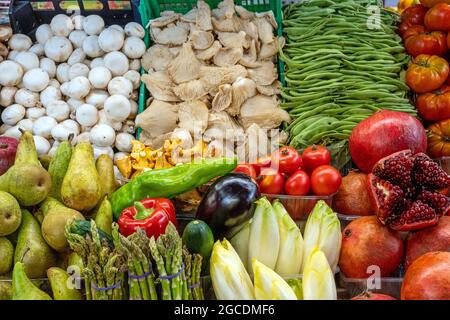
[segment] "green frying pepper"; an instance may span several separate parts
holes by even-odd
[[[216,159],[208,159],[186,164],[179,165],[172,168],[152,170],[144,172],[117,190],[112,194],[111,201],[112,208],[115,218],[118,219],[122,210],[133,205],[137,201],[147,198],[171,198],[205,184],[213,178],[224,175],[232,171],[237,165],[237,158],[218,158]]]

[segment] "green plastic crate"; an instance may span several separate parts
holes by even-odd
[[[151,19],[159,18],[161,12],[168,10],[174,11],[178,13],[185,14],[197,5],[197,0],[140,0],[139,10],[141,17],[142,24],[145,28]],[[277,35],[282,37],[282,7],[281,0],[234,0],[235,4],[240,5],[253,12],[262,12],[272,10],[274,13],[278,26]],[[143,112],[146,106],[146,101],[149,94],[145,86],[145,84],[141,83],[139,97],[139,106],[138,113]],[[278,58],[278,68],[279,78],[284,86],[284,63]],[[204,0],[212,9],[216,8],[221,1],[222,0]],[[146,27],[146,32],[144,40],[148,48],[151,44],[151,41],[148,29]],[[137,138],[139,138],[141,131],[140,127],[137,131]]]

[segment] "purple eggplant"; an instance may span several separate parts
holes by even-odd
[[[196,217],[208,223],[217,238],[230,228],[237,226],[248,220],[252,217],[255,205],[255,201],[260,197],[260,192],[257,183],[250,177],[242,173],[230,173],[218,179],[212,184],[204,195],[197,210]]]

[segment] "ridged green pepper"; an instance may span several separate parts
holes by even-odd
[[[144,172],[117,190],[112,194],[111,201],[114,217],[118,219],[123,209],[131,206],[137,201],[147,198],[170,198],[186,192],[204,184],[213,178],[224,175],[232,171],[237,166],[237,159],[229,158],[218,158],[216,159],[208,159],[191,163],[179,165],[172,168],[153,170]]]

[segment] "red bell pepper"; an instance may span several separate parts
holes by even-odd
[[[174,206],[170,200],[163,198],[147,198],[135,203],[135,205],[123,210],[118,220],[119,230],[122,235],[128,236],[135,232],[138,228],[142,228],[146,233],[148,237],[154,236],[156,240],[160,234],[164,234],[167,225],[170,221],[177,227],[176,212]]]

